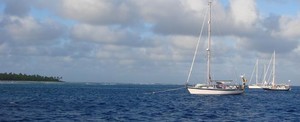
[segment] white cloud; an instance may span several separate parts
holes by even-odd
[[[72,35],[75,40],[92,41],[106,43],[110,43],[112,44],[117,42],[121,40],[120,39],[124,38],[126,34],[125,33],[124,31],[116,30],[113,29],[106,26],[98,26],[83,24],[78,24],[80,25],[75,25],[72,29]]]
[[[29,16],[25,17],[9,16],[5,16],[0,20],[2,28],[1,31],[2,35],[9,44],[11,42],[10,41],[21,44],[49,44],[49,41],[51,41],[60,37],[63,35],[63,30],[64,28],[60,25],[52,21],[39,22],[37,21],[33,18]]]
[[[84,23],[95,24],[111,24],[130,23],[134,18],[134,16],[130,14],[135,14],[134,10],[133,6],[131,6],[129,1],[121,1],[101,0],[75,0],[77,1],[71,0],[63,0],[61,1],[55,1],[60,3],[56,4],[58,5],[59,13],[68,18],[74,19]]]
[[[134,32],[130,30],[132,29],[118,27],[110,26],[95,25],[83,24],[76,24],[71,30],[71,38],[76,41],[90,42],[94,43],[111,45],[112,44],[116,45],[120,45],[132,47],[141,46],[150,46],[153,44],[147,40],[143,40],[140,34],[140,32]]]
[[[296,17],[292,17],[282,16],[279,20],[279,30],[280,28],[279,32],[275,32],[274,34],[278,35],[284,38],[291,39],[299,39],[300,37],[300,31],[299,33],[300,27],[300,14]]]
[[[173,36],[169,39],[173,41],[169,41],[172,43],[173,43],[174,47],[179,49],[181,48],[190,50],[195,48],[198,38],[197,37],[189,36]]]
[[[201,15],[201,12],[203,12],[203,9],[206,8],[207,8],[207,3],[208,5],[207,1],[191,0],[180,0],[180,1],[183,5],[185,9],[189,9],[192,10],[192,11],[197,13]]]
[[[205,10],[207,6],[207,1],[195,0],[84,0],[69,0],[31,1],[26,4],[18,4],[19,8],[12,5],[19,0],[15,0],[10,3],[10,8],[4,8],[5,13],[0,20],[0,54],[2,62],[14,62],[0,65],[12,70],[17,70],[23,63],[22,71],[31,70],[41,70],[46,67],[51,67],[47,72],[56,72],[56,68],[65,67],[58,72],[68,77],[67,79],[86,79],[78,77],[86,75],[88,80],[102,79],[102,81],[116,81],[125,80],[129,82],[150,79],[143,82],[162,82],[167,81],[181,83],[184,79],[190,65],[201,26]],[[221,1],[213,1],[212,7],[213,29],[213,59],[216,70],[215,74],[222,77],[231,73],[234,66],[243,67],[239,70],[252,70],[252,58],[267,56],[275,49],[280,54],[290,54],[288,58],[295,56],[293,61],[299,61],[297,53],[299,49],[298,42],[300,26],[298,17],[293,17],[281,15],[260,16],[261,12],[257,7],[258,1],[252,0],[246,1],[230,0],[227,6]],[[197,64],[201,64],[205,61],[206,35],[204,32],[200,46],[201,54]],[[25,62],[20,61],[24,55],[29,57]],[[35,10],[43,10],[46,15],[41,15]],[[30,68],[33,64],[37,64],[39,68]],[[50,65],[45,67],[43,62]],[[222,70],[218,67],[227,67]],[[34,62],[27,65],[26,62]],[[62,25],[68,23],[67,27]],[[73,23],[68,24],[69,20]]]
[[[177,0],[163,0],[165,1],[158,0],[154,0],[150,1],[146,0],[140,0],[135,2],[136,6],[139,11],[139,15],[144,22],[153,25],[152,28],[154,32],[154,33],[166,35],[194,35],[198,33],[197,31],[199,30],[202,17],[199,17],[199,15],[204,15],[200,12],[199,11],[192,8],[189,8],[193,2],[190,3],[185,1]],[[204,7],[200,9],[203,11]]]
[[[243,26],[248,28],[254,25],[257,21],[258,17],[256,8],[256,4],[255,0],[248,0],[244,1],[238,0],[230,0],[230,6],[232,17],[235,22],[238,26]]]

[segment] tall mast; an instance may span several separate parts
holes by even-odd
[[[266,79],[266,64],[264,64],[263,71],[263,75],[264,75],[262,83],[264,84],[262,85],[266,85],[267,84]]]
[[[256,65],[256,70],[255,68],[256,72],[255,70],[256,74],[256,84],[258,84],[258,60],[257,58]]]
[[[276,85],[275,84],[275,52],[274,50],[273,59],[273,73],[272,86]]]
[[[210,71],[211,73],[210,69],[211,71],[210,66],[210,60],[211,56],[210,52],[211,42],[211,2],[208,3],[209,7],[209,13],[208,28],[208,40],[207,55],[207,81],[209,85],[211,81],[211,75]]]

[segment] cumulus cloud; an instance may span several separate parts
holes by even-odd
[[[55,4],[58,9],[58,11],[56,11],[64,17],[77,20],[77,21],[85,23],[101,25],[112,24],[123,24],[133,23],[135,19],[135,11],[134,6],[131,5],[130,1],[122,1],[100,0],[75,0],[77,1],[71,0],[64,0],[60,1],[60,0]]]
[[[71,37],[73,40],[84,41],[88,41],[96,43],[112,45],[112,44],[119,45],[134,47],[139,46],[149,46],[153,45],[152,43],[147,40],[142,39],[139,32],[133,32],[127,29],[128,28],[123,28],[107,26],[99,26],[84,24],[79,24],[74,26],[71,30]]]
[[[60,67],[65,67],[60,72],[74,79],[81,79],[76,75],[83,74],[92,79],[99,79],[100,75],[102,80],[117,81],[121,79],[135,81],[148,79],[152,82],[165,80],[168,81],[184,81],[186,73],[190,65],[201,27],[202,22],[208,23],[203,18],[207,9],[207,1],[191,0],[107,0],[60,0],[42,1],[8,0],[4,0],[3,4],[3,13],[0,17],[0,54],[2,62],[14,61],[20,65],[25,64],[22,68],[24,71],[35,63],[42,68],[37,70],[42,70],[44,66],[40,62],[44,62],[54,67],[44,72],[55,72]],[[226,5],[221,1],[213,1],[212,8],[212,17],[213,21],[212,25],[213,35],[212,50],[214,66],[218,68],[225,65],[229,67],[216,71],[216,74],[223,76],[221,72],[230,72],[225,69],[231,69],[236,64],[250,69],[248,65],[252,63],[250,60],[256,58],[256,53],[266,55],[274,50],[281,54],[291,54],[285,56],[291,56],[299,51],[299,20],[299,15],[295,17],[276,14],[265,14],[261,17],[261,11],[257,7],[258,1],[251,0],[247,1],[231,0]],[[205,57],[206,39],[207,33],[204,33],[200,44],[201,53],[199,53],[200,59],[196,63],[200,65],[205,62]],[[30,57],[23,62],[19,61],[25,55]],[[35,11],[39,10],[46,11],[41,13]],[[18,67],[7,63],[7,66]],[[27,65],[26,62],[35,62]],[[208,30],[206,25],[204,31]]]
[[[255,0],[239,1],[241,0],[230,0],[230,8],[233,19],[238,26],[244,26],[249,28],[250,27],[254,25],[257,21],[258,17],[257,13]]]
[[[32,2],[32,0],[27,1],[25,0],[4,0],[4,1],[6,4],[6,6],[4,10],[4,13],[8,15],[21,16],[27,16],[30,11],[30,6],[29,2]]]
[[[174,0],[168,0],[162,1],[158,0],[150,1],[145,0],[141,0],[136,2],[137,7],[140,11],[139,13],[140,15],[144,21],[151,24],[153,29],[155,33],[158,33],[166,35],[178,34],[185,35],[195,35],[197,34],[199,30],[202,17],[204,12],[203,12],[206,7],[198,9],[194,6],[192,4],[200,3],[199,7],[200,5],[201,7],[201,2],[190,1]]]
[[[254,51],[259,52],[266,53],[270,53],[274,51],[275,49],[277,52],[284,53],[288,53],[292,51],[296,48],[297,48],[298,42],[293,40],[287,40],[283,38],[275,37],[274,37],[268,33],[262,32],[261,34],[257,34],[257,36],[256,37],[248,38],[239,38],[239,46],[243,47],[245,49]]]
[[[278,31],[279,29],[279,22],[280,16],[278,15],[272,14],[267,17],[261,20],[262,22],[263,27],[262,29],[271,33],[274,32]]]
[[[35,4],[34,0],[29,1],[21,0],[5,0],[1,2],[5,3],[4,8],[4,14],[0,18],[0,39],[2,50],[1,54],[4,54],[1,56],[20,56],[24,55],[31,56],[36,56],[51,55],[60,44],[61,40],[66,33],[65,31],[67,30],[64,25],[61,24],[56,21],[49,19],[38,20],[30,15],[31,9]]]
[[[113,29],[106,26],[96,26],[84,24],[80,25],[75,25],[72,30],[72,34],[74,39],[76,40],[80,40],[91,41],[102,43],[115,43],[120,40],[120,39],[125,37],[126,35],[125,33],[117,30],[113,30]]]
[[[292,17],[282,16],[279,20],[279,26],[280,30],[279,32],[275,32],[276,35],[280,35],[282,37],[289,39],[299,39],[300,37],[300,31],[299,33],[300,27],[300,14],[296,17]]]
[[[8,43],[13,42],[19,44],[47,44],[52,40],[59,38],[63,33],[64,28],[60,25],[52,21],[48,21],[42,22],[37,21],[33,18],[29,16],[24,17],[10,16],[4,16],[0,21],[0,23],[2,39],[7,41]]]

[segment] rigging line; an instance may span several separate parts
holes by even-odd
[[[251,75],[249,83],[248,81],[249,86],[252,82],[252,79],[255,71],[257,67],[255,66],[258,65],[257,62],[256,62],[252,72]]]
[[[205,22],[205,19],[207,15],[208,11],[208,8],[205,13],[204,19],[202,25],[200,33],[197,41],[196,50],[195,50],[192,62],[189,72],[188,77],[186,81],[186,85],[185,83],[186,87],[188,83],[190,79],[190,78],[193,68],[196,56],[198,51],[199,45],[202,35]]]
[[[272,61],[273,59],[273,57],[271,57],[271,58],[268,65],[266,73],[264,77],[265,80],[267,76],[268,73],[269,75],[267,82],[269,83],[270,81],[269,82],[271,75],[271,73],[272,69],[269,74],[269,69]]]
[[[271,76],[273,72],[273,70],[271,70],[269,76],[268,75],[268,80],[267,80],[269,84],[271,83],[270,80]]]
[[[259,75],[258,79],[259,77],[258,81],[262,84],[263,84],[263,78],[262,80],[263,76],[263,72],[264,68],[258,68],[259,73],[258,71]],[[263,69],[261,70],[259,72],[259,69]]]
[[[162,93],[166,92],[173,91],[185,88],[187,87],[180,87],[178,88],[170,89],[159,91],[146,93],[144,94],[153,94]]]

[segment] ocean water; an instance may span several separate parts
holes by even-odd
[[[176,89],[182,87],[178,85],[107,85],[92,83],[0,83],[0,121],[131,121],[221,121],[300,121],[300,87],[292,87],[292,90],[288,92],[279,92],[259,90],[248,90],[242,95],[209,96],[205,95],[190,95],[185,88],[172,91],[167,91],[170,89]]]

